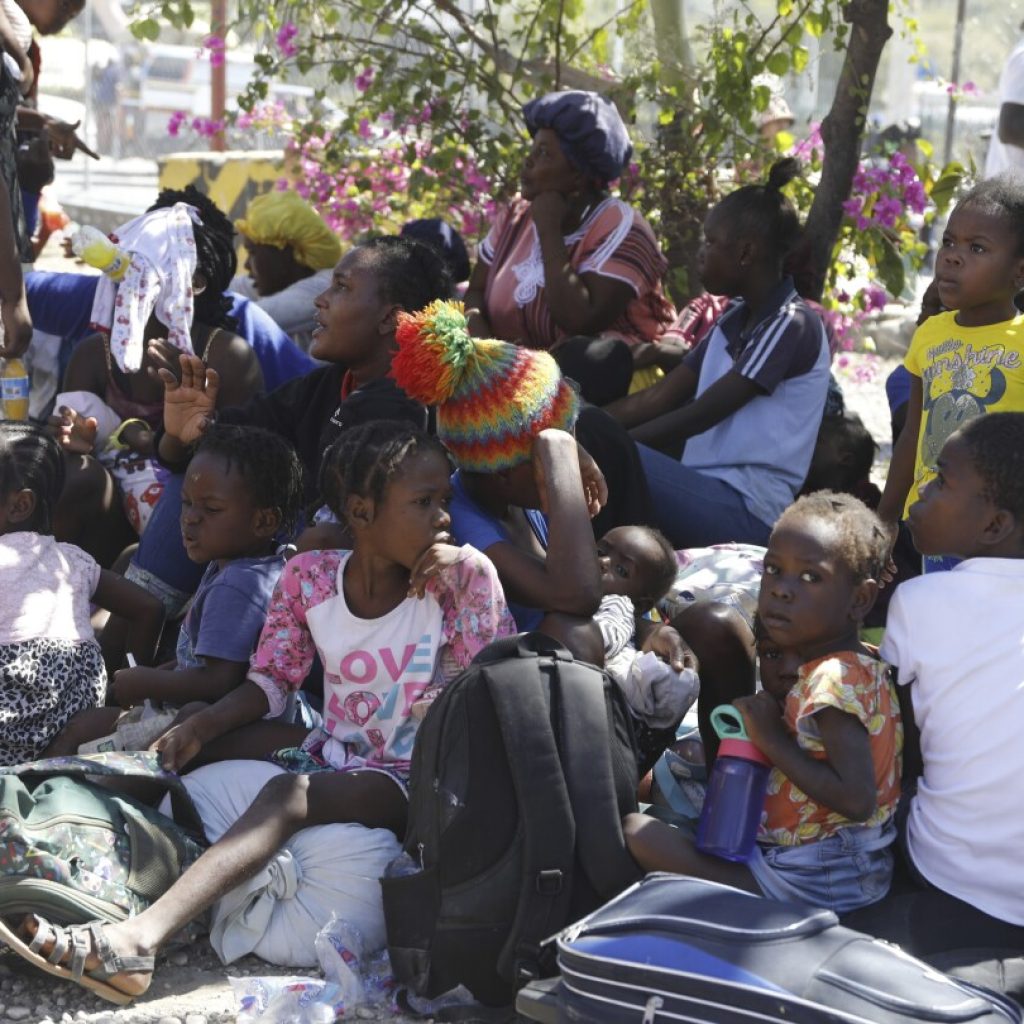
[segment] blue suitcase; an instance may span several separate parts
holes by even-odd
[[[1021,1008],[1012,1000],[942,974],[891,946],[842,926],[831,911],[765,899],[723,885],[669,874],[652,874],[556,937],[559,979],[529,985],[518,994],[517,1010],[525,1018],[551,1024],[564,1022],[660,1024],[675,1021],[732,1024],[785,1021],[791,1024],[891,1024],[926,1021],[942,1024],[1022,1024]]]

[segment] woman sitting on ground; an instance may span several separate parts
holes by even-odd
[[[653,342],[674,319],[674,310],[660,287],[667,265],[649,225],[631,206],[609,194],[609,184],[626,169],[633,151],[625,126],[613,103],[595,93],[569,90],[533,100],[522,111],[533,141],[523,165],[520,197],[498,215],[482,244],[465,299],[473,334],[551,351],[569,375],[580,381],[584,398],[600,406],[626,394],[635,368],[657,365],[659,353]]]
[[[227,314],[232,301],[224,295],[236,268],[232,227],[222,212],[205,196],[192,187],[182,191],[164,190],[148,213],[118,230],[121,257],[131,262],[119,282],[103,276],[94,295],[92,321],[101,330],[76,347],[64,377],[64,393],[58,397],[54,427],[67,455],[67,482],[55,515],[55,536],[83,547],[102,565],[110,565],[122,549],[142,533],[163,488],[164,476],[154,462],[156,431],[162,424],[164,387],[156,371],[176,364],[179,351],[198,353],[225,381],[218,404],[240,404],[263,389],[263,378],[253,349],[234,332],[235,324]]]
[[[234,223],[246,246],[245,275],[239,275],[232,283],[233,290],[254,301],[282,328],[303,351],[309,350],[315,325],[313,300],[328,287],[333,268],[342,254],[340,241],[313,208],[292,191],[273,191],[254,198],[248,205],[245,218]]]

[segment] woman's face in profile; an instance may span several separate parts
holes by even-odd
[[[563,151],[557,134],[552,129],[539,129],[533,139],[521,172],[521,195],[529,201],[543,192],[554,191],[567,195],[578,189],[578,173],[569,162]]]

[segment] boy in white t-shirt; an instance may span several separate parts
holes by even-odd
[[[890,606],[881,657],[896,668],[908,739],[914,722],[919,730],[922,771],[915,791],[905,778],[904,790],[913,793],[901,841],[916,880],[947,893],[1000,922],[1024,926],[1024,816],[1018,812],[1017,797],[1024,768],[1024,413],[1010,412],[977,417],[947,439],[937,460],[937,474],[909,510],[908,521],[916,548],[925,555],[950,555],[964,559],[949,572],[922,576],[899,585]]]

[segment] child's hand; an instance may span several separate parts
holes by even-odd
[[[461,549],[453,545],[444,543],[437,543],[430,546],[417,560],[410,573],[409,597],[424,598],[428,581],[437,576],[445,569],[459,562],[464,557]]]
[[[589,515],[592,519],[598,514],[607,502],[608,498],[608,490],[607,483],[603,474],[596,462],[586,449],[577,442],[577,451],[585,498],[587,503]]]
[[[733,706],[740,712],[749,738],[762,752],[770,755],[771,747],[781,738],[787,738],[782,712],[776,699],[765,691],[761,691],[753,695],[741,697],[733,701]]]
[[[886,562],[878,580],[879,590],[894,581],[899,571],[893,557],[893,551],[898,538],[899,524],[894,522],[884,524],[888,534],[888,552]]]
[[[111,691],[114,699],[120,707],[128,709],[144,701],[146,694],[139,692],[141,680],[149,670],[133,668],[123,668],[114,673],[111,687]]]
[[[95,447],[98,428],[97,420],[92,417],[83,417],[70,407],[61,406],[57,414],[49,417],[49,425],[58,444],[66,451],[73,454],[91,454]]]
[[[180,382],[166,365],[158,368],[157,373],[164,384],[164,427],[167,433],[183,444],[191,444],[199,438],[213,420],[219,383],[219,375],[215,370],[207,368],[201,359],[193,355],[181,354],[179,360],[181,376]],[[151,343],[147,355],[154,350]]]
[[[688,667],[699,673],[699,664],[695,654],[686,644],[676,629],[666,623],[657,626],[648,633],[642,645],[642,653],[651,652],[677,672],[681,672]]]
[[[199,715],[194,715],[173,726],[153,743],[149,749],[160,754],[161,764],[164,769],[170,771],[179,771],[199,753],[203,744],[203,739],[197,727]]]

